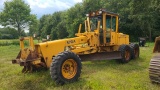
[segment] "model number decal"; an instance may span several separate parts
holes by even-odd
[[[68,39],[67,44],[71,44],[77,42],[74,40],[69,40]]]

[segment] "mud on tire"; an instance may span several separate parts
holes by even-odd
[[[59,85],[63,85],[63,84],[72,82],[77,81],[80,76],[81,71],[82,67],[81,60],[79,57],[80,56],[78,56],[72,52],[66,51],[59,53],[55,58],[54,56],[52,63],[51,62],[50,73],[51,77],[55,83]]]

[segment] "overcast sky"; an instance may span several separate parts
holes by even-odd
[[[65,10],[73,6],[77,3],[80,2],[82,2],[82,0],[24,0],[26,3],[30,5],[31,11],[32,14],[36,14],[39,19],[42,15],[47,14],[51,14],[55,12],[56,11],[60,11]],[[1,12],[4,6],[3,7],[3,3],[6,1],[7,1],[7,0],[1,0],[0,1],[0,10]],[[10,1],[12,0],[8,0],[8,1]]]

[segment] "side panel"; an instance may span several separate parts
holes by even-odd
[[[70,46],[86,43],[87,42],[87,38],[83,36],[81,37],[72,38],[68,39],[64,39],[60,40],[50,41],[38,44],[40,48],[40,53],[41,51],[42,56],[44,59],[47,65],[47,67],[50,67],[50,65],[52,61],[52,57],[57,55],[59,53],[64,51],[66,46]]]
[[[46,63],[47,67],[50,67],[50,65],[52,61],[52,57],[55,55],[56,55],[61,52],[64,51],[65,43],[65,41],[57,41],[55,42],[47,42],[39,44],[41,53],[42,53],[42,57],[43,57]]]
[[[120,45],[125,44],[129,44],[129,35],[128,35],[121,33],[117,33],[118,35],[117,34],[118,43],[116,44]]]
[[[117,44],[116,39],[117,41],[116,36],[116,32],[111,32],[111,40],[110,45],[116,45]]]

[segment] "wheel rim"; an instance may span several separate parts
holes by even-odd
[[[62,66],[62,74],[64,78],[69,79],[73,78],[76,74],[77,72],[77,64],[73,59],[69,59],[65,61]]]
[[[129,50],[126,50],[125,53],[125,58],[128,62],[130,58],[130,54]]]

